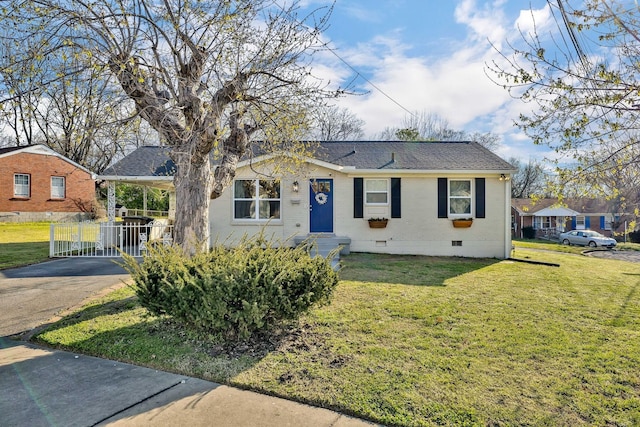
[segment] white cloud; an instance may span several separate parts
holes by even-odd
[[[536,32],[541,33],[555,27],[555,23],[552,18],[551,11],[548,4],[540,9],[536,9],[528,10],[530,9],[521,10],[519,16],[515,22],[514,28],[526,35],[533,34]]]
[[[399,126],[407,113],[396,102],[409,111],[424,111],[436,113],[447,120],[453,128],[462,128],[477,118],[492,112],[510,99],[507,92],[493,83],[486,77],[484,69],[486,60],[490,50],[486,44],[479,44],[464,48],[455,47],[450,56],[439,58],[410,56],[406,54],[407,48],[400,40],[389,37],[379,37],[367,46],[360,46],[354,51],[344,52],[347,61],[355,67],[366,67],[371,70],[370,80],[379,90],[367,84],[368,94],[342,100],[341,104],[348,107],[366,121],[366,134],[371,136],[380,132],[386,127]],[[366,84],[361,78],[358,84]],[[335,68],[330,69],[335,76]]]
[[[509,37],[519,37],[518,27],[523,30],[530,28],[533,21],[526,19],[526,13],[521,11],[516,19],[509,20],[504,10],[506,0],[497,0],[479,5],[477,0],[461,0],[455,10],[455,20],[468,31],[456,40],[449,38],[439,51],[449,51],[448,55],[417,54],[405,37],[411,31],[389,30],[369,40],[337,50],[337,54],[374,84],[370,86],[362,77],[356,78],[356,85],[369,91],[364,94],[342,98],[337,101],[339,105],[348,108],[366,122],[365,137],[373,137],[388,127],[400,126],[407,113],[402,107],[410,111],[435,113],[448,121],[451,127],[472,132],[491,132],[501,135],[504,143],[498,153],[504,157],[541,158],[549,150],[533,144],[512,122],[522,113],[531,112],[531,106],[511,97],[507,91],[490,80],[486,74],[486,64],[494,60],[500,61],[500,56],[488,40],[494,41],[497,48]],[[338,59],[326,53],[323,68],[316,68],[316,72],[344,85],[354,77],[354,72]],[[548,25],[550,18],[548,8],[544,7],[533,12],[537,25]],[[367,19],[366,14],[359,19]]]
[[[474,40],[483,40],[500,41],[504,39],[507,32],[503,24],[505,21],[504,13],[501,7],[505,1],[499,1],[489,4],[485,4],[481,7],[478,5],[476,0],[463,0],[457,5],[454,16],[457,22],[464,24],[471,30],[470,38]]]

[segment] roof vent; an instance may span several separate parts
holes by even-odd
[[[391,154],[391,162],[395,162],[395,154],[393,151]]]

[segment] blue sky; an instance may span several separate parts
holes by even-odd
[[[510,97],[507,91],[496,85],[486,76],[485,64],[500,57],[491,46],[490,41],[498,47],[521,40],[517,29],[527,31],[532,28],[532,8],[537,26],[546,31],[558,31],[545,0],[336,0],[329,27],[323,35],[340,57],[384,92],[378,91],[362,78],[356,78],[354,86],[366,94],[339,99],[339,105],[347,107],[365,121],[365,133],[368,138],[388,127],[400,126],[407,110],[434,113],[447,120],[451,128],[483,132],[492,132],[502,136],[502,145],[497,153],[506,158],[513,156],[525,160],[542,157],[545,149],[533,145],[512,123],[521,112],[527,112],[530,106]],[[316,65],[316,74],[329,79],[335,84],[345,84],[354,78],[354,72],[333,55],[326,53]],[[304,0],[302,4],[308,8],[320,7],[332,3],[324,0]],[[401,107],[387,98],[384,94],[390,95]]]

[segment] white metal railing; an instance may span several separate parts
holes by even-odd
[[[551,227],[549,228],[537,228],[536,231],[536,237],[538,238],[550,240],[556,240],[558,239],[560,234],[563,230],[555,227]]]
[[[136,257],[143,256],[150,244],[157,244],[170,245],[173,241],[173,227],[168,220],[155,220],[149,223],[139,221],[105,222],[57,223],[50,224],[50,257],[119,257],[123,253]]]

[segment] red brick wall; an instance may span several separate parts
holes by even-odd
[[[76,202],[76,199],[87,206],[91,206],[95,199],[95,184],[90,174],[68,162],[55,156],[29,153],[18,153],[0,158],[0,212],[82,212]],[[30,197],[25,199],[14,197],[14,177],[16,173],[30,175]],[[51,199],[51,180],[52,176],[65,177],[65,197],[61,199]]]

